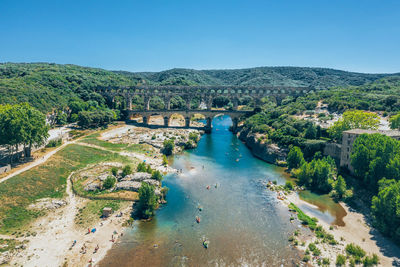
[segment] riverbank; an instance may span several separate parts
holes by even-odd
[[[348,214],[343,219],[345,226],[334,226],[318,217],[318,224],[322,226],[327,233],[332,235],[339,244],[333,245],[321,242],[315,234],[311,236],[297,237],[305,244],[296,246],[299,249],[305,253],[310,243],[314,243],[321,253],[318,257],[311,257],[311,262],[313,266],[319,266],[317,262],[319,258],[328,258],[331,266],[335,266],[336,259],[338,255],[346,255],[345,247],[352,243],[358,245],[370,256],[375,253],[379,258],[379,266],[392,266],[394,261],[397,261],[400,254],[400,248],[387,238],[382,236],[380,233],[369,225],[364,215],[351,209],[345,202],[339,202]],[[286,195],[284,200],[280,202],[287,207],[291,202],[297,206],[307,205],[314,209],[317,209],[317,207],[301,199],[297,192],[291,192],[290,194]],[[315,215],[306,210],[302,210],[305,214],[311,217]]]
[[[77,196],[72,192],[71,178],[74,172],[66,179],[65,193],[66,197],[57,199],[50,198],[37,200],[33,206],[33,210],[41,210],[41,216],[25,227],[6,236],[8,240],[19,240],[23,245],[11,251],[0,254],[0,261],[14,266],[86,266],[90,261],[99,262],[107,253],[114,243],[117,243],[126,226],[132,212],[132,206],[133,202],[120,200],[113,214],[105,220],[100,219],[100,214],[103,206],[111,202],[118,202],[118,200],[91,200]],[[109,140],[102,142],[104,135],[111,138],[125,131],[129,131],[129,135],[134,136],[137,128],[126,124],[101,132],[99,139],[89,137],[80,139],[74,146],[102,151],[130,159],[134,162],[145,162],[155,169],[165,173],[177,172],[177,170],[164,165],[159,148],[151,149],[140,149],[142,145],[137,147],[133,144],[123,145],[109,142]],[[187,129],[174,129],[173,134],[188,135]],[[83,216],[84,210],[95,203],[99,204],[91,208],[89,216]],[[153,129],[140,129],[140,133],[147,132],[151,139]],[[95,233],[88,234],[88,229],[96,229]],[[99,249],[94,253],[97,244]],[[75,239],[77,243],[72,247]],[[115,240],[111,242],[113,235]]]

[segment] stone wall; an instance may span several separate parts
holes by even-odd
[[[333,158],[338,163],[340,162],[341,154],[341,145],[336,143],[326,143],[323,150],[323,155],[325,156],[329,156]]]

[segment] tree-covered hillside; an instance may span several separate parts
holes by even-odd
[[[382,74],[369,74],[349,72],[338,70],[323,68],[287,67],[257,67],[257,68],[222,70],[203,70],[181,69],[175,69],[159,72],[143,72],[135,73],[119,72],[132,77],[140,77],[147,80],[151,83],[160,84],[164,84],[174,80],[182,80],[191,82],[202,85],[244,85],[261,86],[265,85],[278,86],[312,86],[320,88],[328,88],[334,86],[362,85],[388,75]]]
[[[54,108],[65,107],[70,99],[76,97],[83,99],[84,101],[93,100],[98,100],[100,96],[93,92],[94,87],[101,85],[135,85],[137,80],[123,75],[101,69],[84,67],[73,65],[64,65],[44,63],[32,63],[28,64],[22,63],[5,63],[0,65],[0,104],[15,104],[23,102],[28,102],[33,106],[44,112],[50,111]]]
[[[92,91],[98,86],[127,86],[139,83],[166,85],[220,85],[287,86],[313,86],[321,88],[356,86],[374,81],[388,75],[382,74],[367,74],[347,72],[338,70],[319,68],[281,67],[265,67],[231,70],[203,70],[175,69],[159,72],[150,73],[150,72],[135,73],[123,71],[109,71],[96,68],[83,67],[74,65],[66,65],[46,63],[2,63],[0,67],[0,104],[15,104],[23,102],[28,102],[33,106],[44,112],[48,112],[55,108],[63,108],[67,106],[69,101],[74,98],[79,98],[85,101],[94,100],[99,103],[104,102],[101,96]]]

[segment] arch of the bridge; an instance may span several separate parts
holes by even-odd
[[[157,96],[164,100],[165,110],[169,110],[171,106],[171,99],[175,96],[180,96],[186,101],[186,109],[190,111],[190,103],[195,97],[199,97],[202,102],[206,104],[207,109],[211,109],[213,101],[216,97],[223,96],[228,98],[232,103],[235,110],[238,108],[239,99],[246,97],[251,97],[256,103],[256,105],[260,104],[263,97],[270,96],[274,97],[277,99],[282,99],[287,96],[297,96],[309,93],[314,92],[314,89],[310,87],[240,87],[214,86],[216,87],[202,86],[151,86],[147,87],[131,87],[123,88],[119,87],[113,88],[98,88],[97,91],[106,97],[108,101],[113,103],[116,96],[123,96],[126,101],[126,108],[131,111],[132,107],[132,98],[135,96],[143,97],[144,103],[144,110],[150,110],[150,102],[151,98]]]
[[[133,114],[136,114],[142,117],[143,124],[147,126],[149,125],[150,119],[153,116],[160,116],[163,118],[164,126],[169,128],[172,115],[179,115],[183,117],[185,121],[185,127],[190,127],[190,122],[192,117],[197,114],[203,115],[205,117],[206,123],[204,128],[206,132],[211,132],[212,125],[212,121],[216,116],[223,115],[228,115],[232,120],[232,129],[235,133],[238,127],[239,118],[244,115],[250,113],[249,111],[236,111],[222,110],[218,111],[200,110],[190,110],[192,111],[184,110],[174,110],[166,111],[163,110],[159,111],[130,111],[129,117]]]

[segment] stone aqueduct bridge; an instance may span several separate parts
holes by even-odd
[[[205,128],[205,132],[210,132],[212,119],[217,115],[222,114],[229,115],[233,121],[232,130],[236,132],[239,117],[252,112],[246,111],[238,110],[239,99],[243,97],[251,97],[257,106],[261,104],[262,97],[273,97],[279,102],[287,96],[297,97],[314,91],[315,89],[311,87],[283,87],[279,86],[275,87],[233,86],[134,86],[132,87],[117,87],[97,88],[97,92],[101,94],[108,99],[109,103],[114,102],[116,96],[121,96],[125,98],[127,108],[126,113],[129,119],[133,115],[138,115],[143,117],[143,123],[147,126],[151,115],[161,115],[164,119],[164,126],[169,126],[170,117],[174,114],[180,114],[184,116],[186,128],[190,126],[190,118],[195,114],[200,114],[204,115],[207,121]],[[228,98],[233,103],[233,110],[211,110],[212,104],[214,99],[221,96]],[[186,101],[186,109],[182,110],[170,110],[171,99],[176,96],[180,96]],[[165,109],[161,110],[150,110],[150,99],[157,96],[164,100]],[[137,96],[143,97],[144,103],[144,110],[132,110],[132,97]],[[207,106],[203,109],[192,110],[190,106],[191,102],[195,97],[200,98],[202,102]]]

